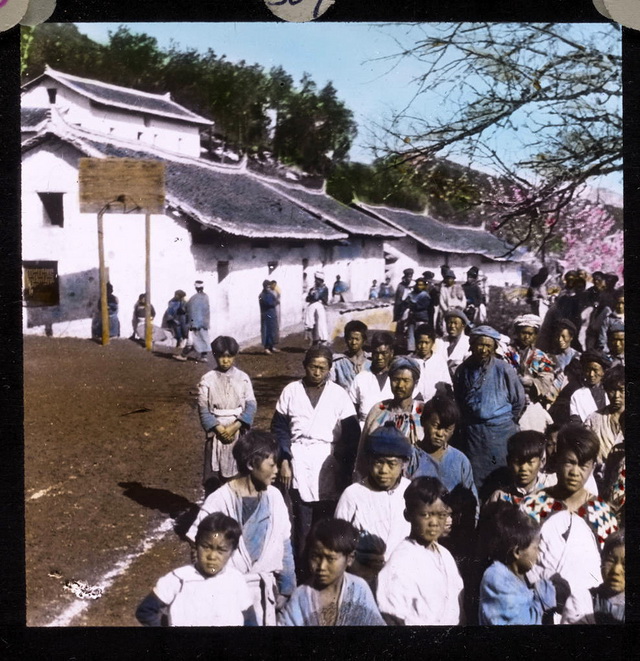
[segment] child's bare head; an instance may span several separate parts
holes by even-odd
[[[359,533],[349,522],[339,519],[322,519],[315,524],[308,535],[306,543],[306,553],[312,586],[319,590],[335,585],[341,580],[346,570],[353,562],[358,541]]]
[[[532,430],[519,431],[507,440],[507,462],[516,486],[522,488],[528,488],[535,484],[544,456],[545,448],[545,438],[543,433]]]
[[[490,559],[499,561],[508,566],[514,573],[523,574],[530,570],[537,560],[540,529],[536,521],[513,504],[501,501],[494,504],[490,519],[485,523],[484,532],[487,542],[487,552]]]
[[[216,512],[205,517],[199,524],[195,539],[196,553],[196,567],[203,575],[211,577],[221,572],[238,546],[241,533],[241,528],[236,520],[220,512]]]
[[[451,509],[448,504],[448,491],[437,478],[424,476],[414,479],[404,493],[405,506],[404,517],[411,525],[411,532],[410,537],[424,546],[428,546],[437,541],[444,533],[447,525],[447,520],[451,520]]]
[[[624,528],[608,536],[604,544],[601,556],[602,560],[601,569],[604,586],[612,594],[618,594],[625,591],[625,537]]]

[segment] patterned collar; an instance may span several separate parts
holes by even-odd
[[[606,538],[618,529],[617,521],[606,501],[599,496],[594,496],[574,512],[588,524],[595,536],[601,548]],[[541,524],[556,512],[569,511],[565,503],[550,496],[545,489],[526,497],[521,502],[521,506],[524,511]]]

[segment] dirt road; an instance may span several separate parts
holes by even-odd
[[[132,341],[120,339],[103,348],[89,340],[25,337],[25,456],[27,625],[135,626],[134,609],[162,574],[189,561],[188,546],[178,536],[203,493],[200,487],[202,464],[203,436],[196,409],[197,382],[210,367],[202,363],[173,361],[168,354],[148,352]],[[258,402],[257,428],[268,428],[277,397],[286,383],[302,375],[303,337],[292,336],[283,342],[283,353],[266,356],[257,348],[241,352],[236,364],[251,375]],[[82,600],[64,588],[66,580],[106,586],[102,598]]]

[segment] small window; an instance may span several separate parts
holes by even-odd
[[[43,212],[45,223],[52,226],[63,227],[64,223],[63,193],[38,193],[43,205]]]
[[[229,261],[218,261],[217,266],[218,282],[222,282],[229,274]]]
[[[137,135],[137,139],[140,140],[143,134],[142,132],[138,132]]]
[[[50,105],[54,105],[56,102],[57,92],[57,88],[48,88],[47,91],[48,96]]]
[[[143,120],[144,121],[144,125],[145,127],[149,127],[150,125],[150,118],[147,116],[145,116]]]
[[[274,270],[278,267],[279,263],[278,261],[269,261],[268,264],[268,268],[269,274],[272,274]]]

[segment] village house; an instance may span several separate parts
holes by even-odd
[[[192,293],[194,279],[203,279],[213,308],[211,334],[227,333],[246,341],[259,333],[258,293],[265,278],[277,280],[282,291],[282,327],[300,326],[304,295],[317,269],[325,270],[328,284],[338,274],[355,284],[384,273],[383,240],[402,235],[388,225],[347,208],[320,192],[314,198],[324,210],[313,209],[246,169],[246,164],[223,166],[197,157],[194,140],[203,121],[163,96],[140,94],[135,91],[64,75],[49,68],[41,77],[27,84],[23,101],[23,256],[25,271],[25,293],[47,291],[45,276],[55,273],[55,297],[24,296],[29,301],[46,306],[27,306],[23,327],[26,332],[48,332],[54,335],[89,337],[91,320],[99,302],[96,215],[79,213],[78,159],[119,157],[160,160],[166,167],[166,214],[152,216],[151,245],[151,299],[159,316],[176,288]],[[109,278],[120,303],[121,334],[128,337],[133,307],[144,286],[144,216],[138,213],[105,214],[105,252]],[[139,126],[145,115],[171,104],[172,124],[177,127],[173,137],[169,128],[156,136],[134,130],[121,119],[125,96],[132,125]],[[114,97],[114,122],[109,121]],[[99,106],[98,120],[91,112]],[[153,117],[148,128],[157,126]]]
[[[154,159],[165,163],[165,213],[151,216],[151,301],[159,318],[178,287],[191,295],[195,279],[203,279],[212,307],[211,335],[230,334],[245,342],[259,337],[258,295],[264,279],[276,280],[281,290],[281,328],[300,328],[306,290],[313,284],[313,272],[323,269],[329,289],[338,275],[350,286],[348,301],[365,301],[373,278],[381,282],[388,273],[396,283],[401,269],[411,265],[419,271],[445,263],[463,270],[478,264],[494,284],[517,282],[518,264],[504,257],[506,247],[484,230],[452,228],[418,214],[381,207],[347,207],[326,194],[324,189],[312,189],[250,170],[245,160],[236,165],[224,165],[201,158],[200,131],[213,123],[174,102],[169,95],[156,95],[63,74],[48,67],[43,75],[25,84],[22,101],[23,152],[22,219],[25,298],[24,332],[47,333],[58,336],[90,337],[91,319],[99,306],[97,215],[80,213],[78,175],[80,157]],[[133,306],[145,286],[145,215],[118,206],[104,217],[105,256],[108,276],[118,300],[122,337],[130,336]],[[383,328],[390,320],[390,315],[355,304],[359,318]],[[331,321],[337,333],[350,312],[342,308],[342,322]]]
[[[520,285],[522,280],[522,262],[525,255],[523,250],[512,251],[511,246],[483,228],[455,226],[438,221],[425,214],[421,214],[402,209],[369,205],[359,202],[353,206],[387,223],[405,234],[402,240],[386,243],[384,248],[390,263],[389,272],[393,282],[401,280],[403,269],[413,268],[417,275],[427,270],[432,271],[440,279],[440,267],[446,265],[454,271],[459,282],[466,281],[466,272],[473,266],[477,267],[486,278],[489,286]]]

